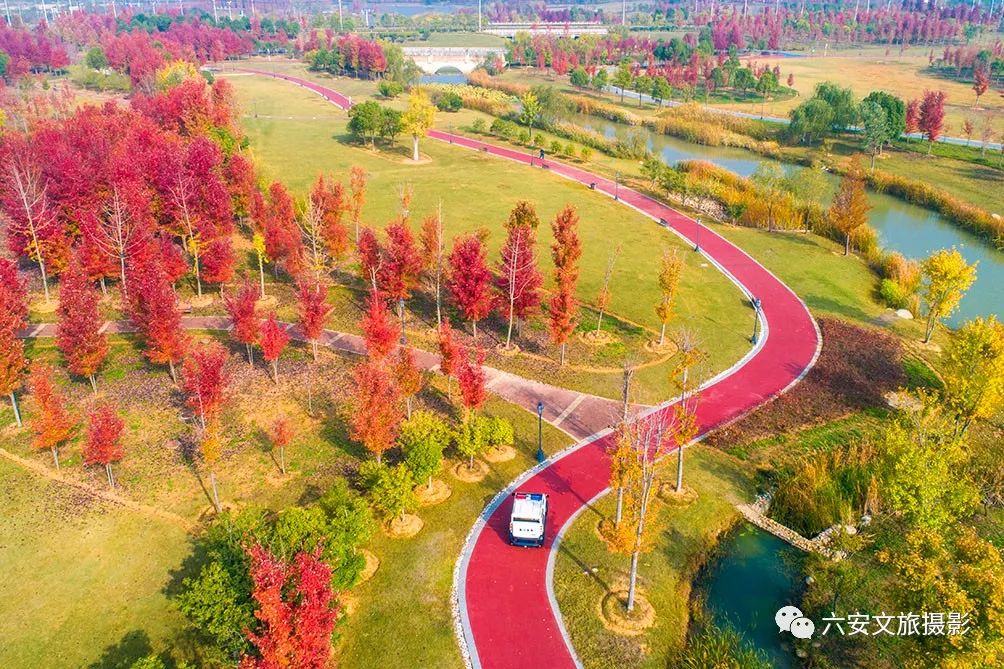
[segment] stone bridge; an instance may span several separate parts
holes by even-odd
[[[505,49],[501,47],[403,47],[404,56],[410,57],[425,74],[435,74],[451,70],[457,70],[465,74],[469,74],[481,64],[487,56],[498,57],[505,61]]]

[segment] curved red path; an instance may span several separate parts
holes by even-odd
[[[495,669],[537,666],[552,669],[579,666],[551,596],[550,577],[559,532],[590,502],[605,492],[608,486],[608,431],[589,438],[520,478],[518,488],[550,494],[549,536],[544,550],[516,549],[506,543],[510,495],[501,495],[486,509],[470,536],[458,566],[456,584],[463,641],[473,666]],[[698,413],[702,434],[736,418],[777,396],[799,380],[814,362],[821,343],[816,325],[803,302],[782,282],[732,243],[669,207],[600,176],[566,164],[548,161],[549,171],[584,184],[594,184],[595,189],[617,199],[666,225],[692,243],[699,238],[702,252],[750,295],[761,299],[765,335],[751,355],[703,388]],[[429,137],[524,163],[541,165],[530,154],[435,130]],[[292,81],[315,92],[345,109],[350,100],[323,85],[289,76],[258,72]],[[655,409],[665,412],[671,403]]]

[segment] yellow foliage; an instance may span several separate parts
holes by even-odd
[[[194,63],[184,60],[174,60],[161,67],[155,74],[155,85],[158,91],[165,91],[175,87],[185,81],[191,79],[202,79]]]

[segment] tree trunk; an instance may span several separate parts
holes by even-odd
[[[110,462],[105,464],[106,475],[110,488],[114,488],[115,486],[114,480]]]
[[[279,380],[278,376],[277,359],[271,362],[274,380],[277,384]]]
[[[929,314],[925,330],[925,336],[923,342],[925,344],[929,343],[936,323],[936,320],[933,311]]]
[[[316,362],[318,358],[318,344],[316,340],[312,340],[311,342],[313,357],[314,361]]]
[[[125,255],[120,254],[119,258],[120,262],[120,282],[123,298],[128,298],[127,289],[126,279],[125,260]]]
[[[602,319],[604,314],[603,310],[599,310],[598,321],[597,323],[596,334],[599,335],[601,329]]]
[[[200,268],[199,255],[197,249],[193,253],[193,257],[194,271],[197,284],[197,295],[200,299],[202,296],[202,292],[201,275]]]
[[[95,395],[97,394],[97,389],[96,378],[94,374],[90,374],[88,378],[92,387],[92,390]]]
[[[631,560],[630,575],[629,579],[628,598],[626,605],[627,612],[633,612],[636,587],[637,568],[638,564],[639,552],[640,551],[636,550],[632,553]]]
[[[875,166],[876,153],[877,152],[873,151],[871,157],[870,167],[873,171]]]
[[[170,374],[173,382],[177,385],[177,379],[176,372],[173,360],[168,360]]]
[[[623,500],[624,490],[623,486],[618,487],[617,494],[617,500],[615,516],[615,527],[619,527],[622,520],[623,510]]]
[[[682,444],[678,446],[677,480],[676,481],[676,493],[682,493],[683,479],[683,463],[684,459],[683,446]]]
[[[58,452],[58,448],[54,446],[50,448],[51,450],[55,467],[57,470],[60,468]]]
[[[249,362],[249,366],[253,367],[254,363],[253,356],[253,349],[250,343],[245,344]]]
[[[418,162],[420,158],[419,155],[419,139],[417,135],[413,135],[412,140],[413,138],[413,161]]]
[[[662,325],[660,333],[659,346],[661,346],[664,344],[665,334],[667,324],[664,322]]]
[[[378,465],[382,464],[382,452],[378,451],[375,455],[376,455],[376,462]]]
[[[282,474],[286,476],[285,452],[285,446],[280,447],[280,469]]]
[[[260,298],[263,299],[265,298],[265,285],[264,278],[263,259],[261,255],[262,254],[258,254],[258,258],[260,281]]]
[[[437,270],[435,289],[436,308],[437,328],[441,326],[442,322],[441,309],[441,292],[439,271]]]
[[[103,297],[107,297],[108,295],[105,277],[103,275],[99,281],[99,282]]]
[[[507,350],[510,348],[513,329],[514,311],[513,299],[511,297],[510,299],[508,321],[508,325],[506,342],[505,347]]]
[[[563,342],[560,347],[560,366],[564,366],[565,362],[566,350],[566,343]]]
[[[478,334],[477,329],[477,321],[472,321],[473,332],[473,336],[476,340]]]
[[[844,256],[848,256],[849,254],[849,245],[850,233],[845,233],[845,235]]]
[[[448,400],[452,401],[452,376],[447,374],[447,382]],[[12,397],[13,400],[13,394]],[[19,424],[20,426],[20,421]]]
[[[427,491],[431,492],[433,488],[433,477],[431,474],[428,476],[427,485]]]
[[[15,393],[11,392],[9,396],[14,414],[17,427],[22,427],[23,425],[20,414],[19,408],[17,402]]]
[[[215,472],[211,470],[210,474],[210,478],[213,501],[213,504],[217,514],[221,513],[222,509],[219,498]]]
[[[412,400],[411,396],[406,396],[406,414],[408,419],[410,419],[412,414]]]

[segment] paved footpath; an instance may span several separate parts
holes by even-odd
[[[454,600],[458,637],[465,659],[471,666],[492,669],[544,666],[552,669],[581,666],[571,645],[553,595],[551,579],[560,536],[580,511],[608,490],[610,430],[602,430],[519,477],[486,508],[470,534],[455,571]],[[701,434],[734,420],[780,394],[796,383],[814,363],[821,345],[820,333],[805,304],[780,280],[736,246],[697,222],[653,199],[580,168],[548,160],[549,172],[587,185],[662,223],[672,232],[692,242],[699,238],[702,253],[751,297],[761,299],[762,338],[750,353],[732,368],[703,385],[698,415]],[[549,494],[549,536],[543,550],[517,549],[506,544],[511,492],[516,488]],[[433,129],[429,137],[529,165],[541,163],[530,154]],[[256,71],[267,76],[277,76],[315,92],[345,110],[350,100],[326,86],[294,77]],[[610,422],[592,418],[592,407],[581,405],[570,413],[583,428]],[[671,402],[652,411],[667,411]]]

